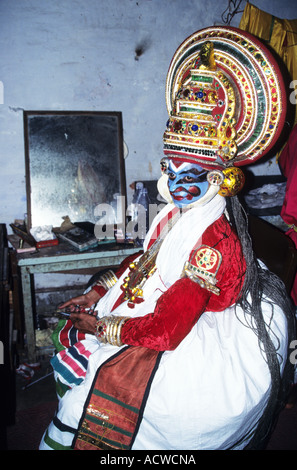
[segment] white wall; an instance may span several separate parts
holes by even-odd
[[[23,125],[23,110],[98,110],[123,111],[124,138],[129,150],[126,166],[128,193],[130,198],[129,184],[136,179],[154,179],[159,177],[159,162],[162,155],[162,135],[167,117],[164,95],[165,79],[170,60],[175,50],[184,39],[194,31],[221,21],[221,15],[228,5],[228,1],[208,0],[137,0],[0,0],[0,79],[2,83],[0,93],[0,195],[1,199],[0,222],[9,224],[16,218],[22,218],[27,211],[25,177]],[[290,0],[254,0],[257,6],[279,17],[293,18],[297,15],[295,4]],[[143,54],[135,61],[135,48],[143,47]],[[232,20],[232,26],[238,26],[241,13]]]
[[[16,0],[0,0],[0,222],[8,225],[16,219],[22,219],[27,211],[26,196],[23,121],[23,110],[44,110],[121,111],[123,115],[124,139],[129,151],[126,163],[128,198],[132,198],[129,184],[135,180],[160,178],[159,162],[162,155],[162,137],[167,119],[164,90],[167,71],[172,55],[183,40],[195,31],[213,24],[221,24],[221,15],[228,6],[228,0]],[[254,0],[254,4],[276,16],[287,18],[297,18],[295,1],[290,0]],[[74,275],[66,280],[59,275],[43,275],[36,278],[36,287],[77,283],[85,280]],[[276,164],[255,166],[255,171],[260,173],[279,172]],[[143,54],[135,61],[135,51],[138,47],[143,49]],[[238,26],[241,13],[232,20],[231,26]]]

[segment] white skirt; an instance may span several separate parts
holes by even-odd
[[[262,414],[268,399],[271,380],[265,356],[259,347],[258,340],[239,307],[231,307],[222,312],[205,312],[187,336],[174,351],[164,351],[157,371],[154,377],[141,422],[132,450],[210,450],[235,448],[240,450],[246,446],[250,437],[244,438],[253,430]],[[110,345],[100,345],[94,336],[86,335],[95,350],[89,360],[87,375],[82,383],[68,391],[60,401],[56,417],[46,431],[40,445],[40,449],[68,449],[71,445],[83,411],[84,405],[98,367],[120,349]],[[287,351],[287,326],[285,317],[280,309],[275,306],[270,327],[272,332],[271,337],[278,351],[281,368],[285,364]],[[272,312],[270,305],[265,303],[264,308],[266,324],[270,323]]]

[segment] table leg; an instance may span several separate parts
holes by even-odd
[[[21,276],[23,296],[24,315],[26,335],[28,356],[28,362],[36,362],[35,334],[33,313],[32,296],[31,275],[24,266],[21,270]]]

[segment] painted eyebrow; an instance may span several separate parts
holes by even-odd
[[[197,169],[193,168],[194,169],[185,170],[178,174],[180,175],[187,174],[187,173],[191,173],[197,176],[199,176],[205,173],[207,173],[207,170],[202,170],[200,173]],[[173,170],[168,170],[171,171]]]

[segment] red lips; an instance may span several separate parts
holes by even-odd
[[[194,197],[199,196],[200,192],[201,192],[199,188],[195,186],[191,186],[187,191],[185,188],[181,187],[176,188],[171,194],[174,199],[179,201],[180,200],[185,199],[190,200]],[[179,195],[179,193],[188,193],[185,195]]]

